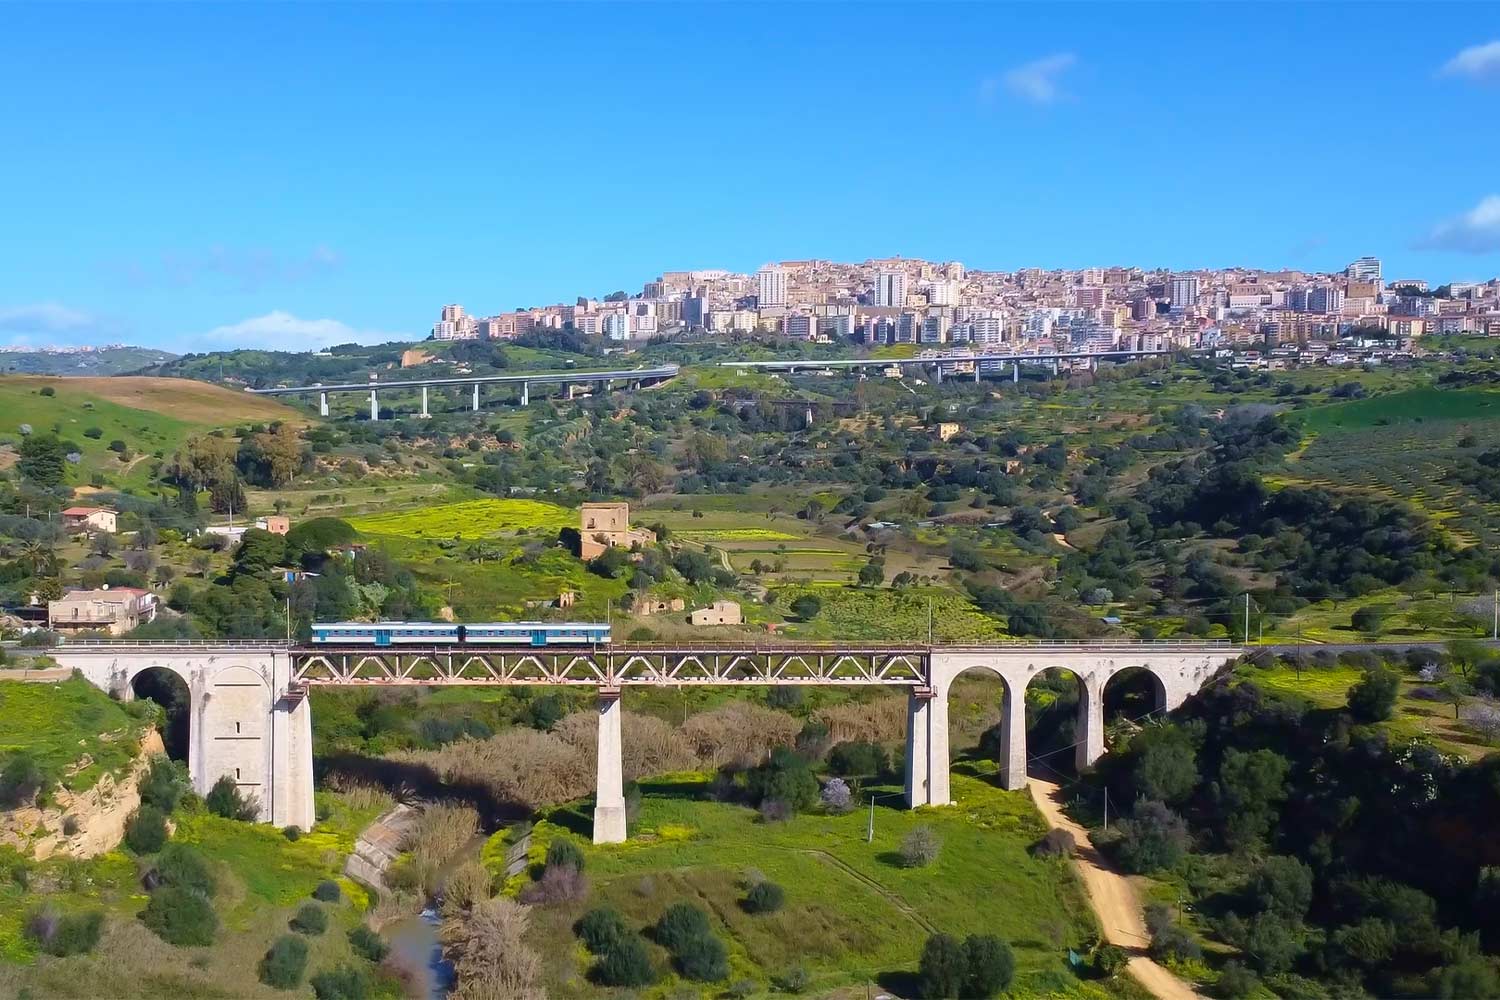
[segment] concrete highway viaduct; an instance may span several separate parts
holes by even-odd
[[[55,660],[120,698],[131,699],[146,671],[166,671],[186,684],[190,708],[188,767],[194,790],[203,795],[225,774],[258,800],[264,822],[307,829],[314,823],[310,686],[519,685],[595,688],[599,717],[594,842],[617,843],[626,838],[621,745],[621,691],[629,686],[882,686],[906,689],[908,700],[905,800],[912,807],[950,805],[949,696],[956,678],[969,671],[991,674],[1003,679],[1001,776],[1006,789],[1021,789],[1026,782],[1025,690],[1048,669],[1064,668],[1077,677],[1080,691],[1075,758],[1079,768],[1093,764],[1104,752],[1105,687],[1123,672],[1141,670],[1153,678],[1156,711],[1176,708],[1244,651],[1223,643],[1014,643],[987,645],[618,645],[524,649],[301,646],[267,642],[173,643],[70,643],[54,650]]]

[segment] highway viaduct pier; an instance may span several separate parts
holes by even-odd
[[[435,388],[450,388],[460,392],[469,390],[472,411],[480,410],[482,385],[513,385],[519,387],[519,405],[529,405],[531,387],[541,385],[559,385],[565,388],[568,398],[572,398],[575,386],[597,385],[609,390],[618,382],[634,387],[656,384],[675,377],[681,369],[678,365],[669,364],[650,368],[594,370],[541,371],[502,375],[403,379],[381,382],[373,378],[369,381],[331,384],[316,383],[308,385],[247,389],[249,393],[272,396],[318,396],[320,414],[325,417],[330,415],[329,394],[355,393],[368,395],[370,420],[380,419],[379,392],[419,390],[421,399],[420,417],[430,417],[429,390]]]
[[[306,695],[311,686],[569,686],[595,689],[599,713],[594,842],[611,844],[626,839],[621,738],[621,693],[629,686],[880,686],[904,689],[908,698],[905,796],[909,807],[950,805],[949,694],[958,676],[971,671],[996,675],[1003,681],[1001,775],[1006,788],[1015,790],[1026,784],[1025,689],[1038,675],[1057,667],[1075,674],[1080,692],[1075,760],[1080,768],[1093,764],[1104,752],[1104,693],[1112,678],[1137,668],[1154,678],[1156,710],[1176,708],[1243,651],[1222,643],[1015,643],[984,645],[612,645],[529,649],[300,646],[268,642],[166,643],[101,642],[68,644],[55,649],[54,659],[124,700],[133,696],[134,683],[146,670],[165,670],[184,681],[190,698],[189,769],[194,790],[203,795],[225,774],[260,803],[262,821],[308,829],[314,822],[311,711]]]

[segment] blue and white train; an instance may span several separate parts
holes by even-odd
[[[608,624],[573,622],[511,622],[464,624],[395,621],[366,623],[359,622],[317,623],[312,625],[311,640],[314,644],[391,646],[396,645],[441,645],[570,646],[606,644],[610,642],[610,628]]]

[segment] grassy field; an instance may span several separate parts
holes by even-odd
[[[1003,637],[1005,633],[1001,623],[977,611],[967,599],[954,591],[938,587],[917,587],[901,589],[868,589],[839,586],[815,586],[811,587],[786,587],[778,591],[778,604],[784,608],[803,593],[815,595],[822,603],[822,611],[810,622],[795,622],[786,628],[785,634],[808,638],[837,638],[900,642],[925,642],[928,634],[929,612],[933,639],[942,642],[984,641]]]
[[[472,540],[515,532],[522,529],[554,531],[577,523],[575,512],[553,504],[537,500],[489,498],[434,505],[387,513],[355,516],[349,522],[363,534],[420,539],[424,538]]]
[[[75,791],[92,787],[103,774],[124,772],[138,752],[138,741],[145,724],[102,690],[76,676],[56,684],[32,684],[0,679],[0,762],[19,750],[29,752],[48,777]]]
[[[105,378],[57,378],[37,376],[0,376],[0,441],[20,442],[22,423],[29,424],[35,433],[54,432],[77,445],[83,460],[69,472],[72,485],[87,485],[93,472],[102,473],[111,484],[143,488],[149,481],[149,460],[157,454],[168,457],[191,435],[213,428],[283,420],[303,424],[307,421],[298,411],[264,398],[198,382],[176,379],[133,377]],[[107,446],[116,439],[127,443],[133,462],[124,462]],[[51,389],[52,395],[42,395],[42,388]],[[97,428],[98,437],[84,433]]]
[[[882,787],[873,843],[866,843],[867,810],[841,815],[804,815],[781,824],[767,824],[750,808],[706,800],[706,777],[677,775],[650,782],[629,842],[607,848],[584,847],[593,893],[588,903],[539,910],[534,917],[534,936],[543,951],[549,995],[560,998],[611,995],[586,981],[587,960],[578,947],[566,947],[571,925],[588,907],[606,903],[619,909],[633,927],[644,927],[673,902],[690,899],[705,908],[730,952],[731,980],[752,979],[764,990],[769,980],[794,966],[804,966],[813,977],[812,995],[864,996],[865,985],[884,984],[907,996],[924,939],[935,930],[956,934],[993,933],[1011,941],[1019,966],[1013,996],[1105,997],[1126,984],[1080,981],[1067,969],[1067,948],[1083,948],[1097,933],[1076,877],[1066,862],[1039,860],[1028,849],[1046,830],[1025,794],[1000,791],[981,778],[960,773],[952,781],[956,807],[910,811],[897,807],[899,789]],[[537,826],[531,849],[538,861],[552,838],[588,830],[588,804],[554,810]],[[787,905],[775,915],[751,916],[739,906],[747,873],[752,871],[782,885]],[[917,826],[930,826],[943,843],[939,859],[927,869],[903,868],[897,851],[903,837]],[[719,996],[721,987],[693,987],[669,972],[645,997]],[[652,944],[656,965],[667,968],[665,953]]]
[[[342,485],[275,489],[246,489],[250,516],[273,513],[277,499],[283,501],[285,510],[293,515],[300,514],[306,517],[329,516],[344,516],[388,512],[393,508],[403,508],[421,504],[444,504],[474,499],[476,492],[450,482],[436,481],[391,481],[370,485]]]
[[[1476,388],[1447,390],[1428,387],[1410,389],[1300,410],[1299,416],[1305,428],[1315,433],[1337,428],[1358,428],[1416,423],[1438,420],[1493,420],[1500,416],[1500,392]]]
[[[498,546],[497,557],[478,562],[467,555],[464,546],[449,542],[392,537],[380,539],[387,549],[414,572],[419,581],[450,605],[459,620],[474,621],[542,617],[539,611],[527,607],[527,602],[554,601],[563,590],[572,590],[579,600],[569,614],[581,619],[606,620],[608,602],[626,593],[626,579],[608,579],[588,572],[584,564],[559,547],[548,547],[533,558],[526,557],[520,544]]]
[[[309,938],[308,975],[346,962],[366,966],[351,952],[345,932],[359,923],[369,898],[361,887],[339,876],[344,856],[352,846],[356,828],[369,820],[368,814],[334,804],[320,792],[320,803],[332,820],[293,843],[272,827],[224,820],[192,807],[177,811],[175,840],[197,845],[210,860],[219,888],[213,903],[221,927],[214,945],[208,948],[176,948],[158,939],[135,918],[148,899],[139,881],[144,861],[116,851],[88,861],[60,859],[29,865],[28,891],[13,877],[0,878],[0,996],[25,995],[53,997],[224,998],[287,996],[257,982],[257,965],[274,939],[286,932],[288,919],[323,879],[337,879],[345,893],[341,903],[323,905],[330,918],[328,932]],[[104,937],[93,954],[60,959],[38,954],[22,933],[26,913],[46,900],[65,911],[102,908],[106,915]],[[385,997],[400,996],[399,985],[384,979],[376,994]],[[14,854],[0,856],[0,869],[13,869],[20,861]]]

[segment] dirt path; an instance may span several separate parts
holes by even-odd
[[[1149,939],[1144,923],[1142,906],[1133,886],[1127,878],[1113,870],[1092,844],[1086,829],[1068,817],[1061,806],[1062,791],[1056,784],[1031,777],[1028,784],[1032,798],[1050,826],[1066,830],[1074,836],[1077,846],[1076,864],[1107,941],[1132,953],[1127,969],[1152,995],[1162,1000],[1195,1000],[1200,996],[1191,987],[1165,968],[1153,961],[1145,952]]]

